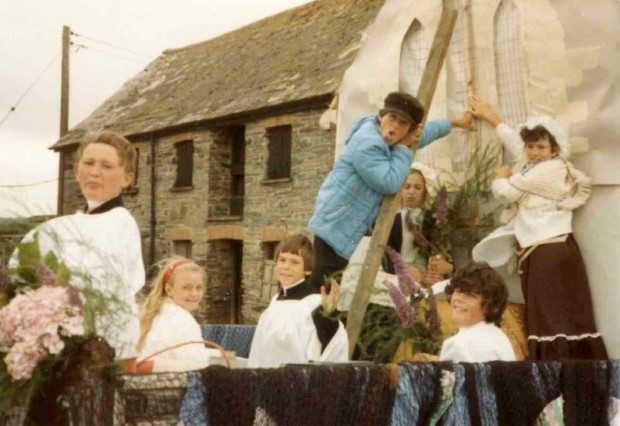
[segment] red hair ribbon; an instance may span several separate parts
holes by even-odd
[[[165,286],[168,282],[171,276],[177,267],[192,262],[188,259],[182,259],[176,262],[172,262],[167,268],[164,274],[163,279],[163,285]]]

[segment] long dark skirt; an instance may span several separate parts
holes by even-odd
[[[565,242],[540,245],[521,263],[521,281],[526,307],[526,320],[530,360],[587,359],[607,359],[607,353],[601,336],[596,329],[589,286],[584,263],[578,245],[571,233]]]

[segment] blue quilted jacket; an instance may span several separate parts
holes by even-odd
[[[401,187],[409,171],[414,156],[410,149],[401,145],[389,146],[381,136],[376,114],[362,118],[355,123],[345,143],[345,147],[321,187],[317,196],[314,212],[308,225],[311,232],[323,239],[343,258],[349,259],[362,237],[367,234],[376,218],[383,196],[390,194],[395,194]],[[448,120],[436,120],[426,123],[418,148],[422,148],[437,139],[447,134],[451,129]]]

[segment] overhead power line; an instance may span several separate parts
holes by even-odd
[[[4,116],[0,122],[0,127],[5,123],[8,118],[16,109],[21,102],[30,91],[38,82],[45,73],[52,65],[62,52],[60,50],[49,62],[15,103]],[[123,47],[72,32],[71,34],[75,36],[117,49],[152,60],[153,56]],[[121,55],[94,47],[83,44],[73,43],[78,49],[82,48],[87,49],[137,63],[144,64],[144,60],[137,60],[137,59]]]
[[[154,59],[153,55],[151,55],[143,53],[120,46],[119,46],[106,42],[89,37],[72,32],[72,35],[79,37],[98,43],[121,50],[138,55],[151,59]]]
[[[58,181],[58,178],[53,178],[55,179],[50,179],[43,181],[32,183],[24,184],[4,185],[0,185],[0,188],[15,188],[28,187],[37,186],[45,184],[52,182]]]
[[[15,111],[20,102],[21,102],[28,93],[37,83],[40,79],[51,66],[56,59],[60,56],[61,51],[59,51],[45,67],[43,70],[35,79],[17,101],[10,109],[0,122],[0,126],[2,126],[10,114]]]
[[[77,47],[76,54],[81,48],[101,53],[106,54],[111,56],[129,61],[137,63],[143,64],[146,62],[143,60],[138,60],[134,58],[127,57],[103,50],[86,45],[72,42],[71,45],[75,46]]]

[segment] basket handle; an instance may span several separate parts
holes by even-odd
[[[225,362],[227,368],[232,368],[231,362],[229,357],[221,346],[214,342],[209,340],[192,340],[173,345],[154,352],[144,358],[139,362],[142,362],[168,351],[184,346],[191,344],[203,344],[214,348],[218,350],[221,354]]]

